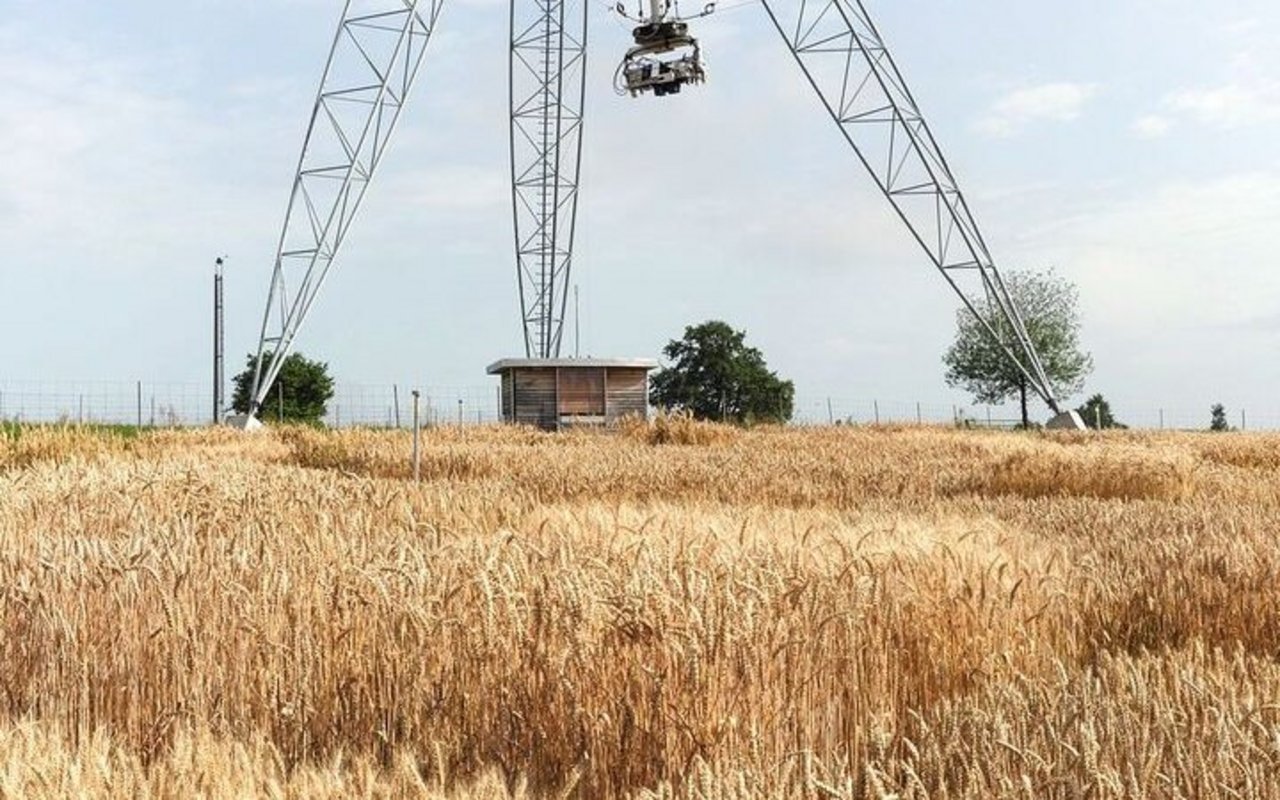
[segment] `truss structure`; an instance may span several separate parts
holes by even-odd
[[[587,0],[510,0],[510,129],[512,197],[518,280],[526,355],[532,358],[556,358],[560,354],[571,271],[579,191],[586,76]]]
[[[1056,393],[955,177],[862,0],[761,0],[766,12],[849,145],[945,280],[1052,410],[1060,411]],[[444,0],[346,0],[311,117],[276,257],[261,337],[252,397],[254,414],[262,406],[335,260],[382,158],[418,71]],[[526,356],[555,359],[560,352],[572,265],[581,165],[586,72],[587,0],[510,0],[509,100],[512,197],[518,280]],[[269,323],[277,306],[281,323],[277,334]]]
[[[380,165],[422,61],[440,11],[442,0],[346,0],[318,91],[293,184],[283,229],[279,242],[260,339],[252,396],[252,413],[256,413],[273,385],[353,223],[370,182]],[[279,331],[272,330],[271,317],[278,307]]]
[[[1060,411],[1056,395],[1018,309],[1009,294],[956,179],[895,62],[861,0],[762,0],[769,16],[848,143],[945,280],[1024,375],[1032,388],[1056,412]]]

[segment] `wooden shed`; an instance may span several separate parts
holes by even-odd
[[[490,365],[486,371],[501,378],[501,411],[503,420],[508,423],[530,425],[547,430],[559,430],[570,427],[608,425],[628,416],[648,417],[648,375],[658,366],[656,361],[645,359],[505,359]]]

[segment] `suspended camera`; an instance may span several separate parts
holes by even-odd
[[[642,23],[632,31],[635,46],[628,50],[617,73],[616,88],[620,94],[628,93],[634,97],[650,91],[658,97],[679,93],[685,85],[703,83],[706,79],[706,71],[698,41],[688,33],[688,24],[677,15],[671,19],[666,19],[670,7],[659,0],[650,0],[651,11],[648,18],[634,20]],[[698,17],[707,16],[715,10],[715,3],[707,5]],[[629,18],[624,7],[619,3],[616,11]]]

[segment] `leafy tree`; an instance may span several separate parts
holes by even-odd
[[[287,357],[263,404],[261,416],[265,419],[312,424],[320,424],[327,412],[327,403],[334,395],[334,385],[326,363],[309,360],[300,353],[293,353]],[[250,410],[252,386],[257,366],[256,354],[248,354],[245,370],[234,377],[233,409],[238,413],[247,414]],[[272,352],[264,353],[265,363],[270,363]]]
[[[786,422],[793,415],[794,385],[769,370],[760,351],[745,344],[745,331],[736,331],[723,321],[709,321],[699,325],[686,327],[683,339],[670,341],[662,352],[673,364],[654,375],[649,399],[656,406],[690,411],[696,418],[745,424],[757,422]]]
[[[1115,419],[1108,401],[1100,394],[1095,394],[1076,410],[1089,428],[1098,429],[1123,429],[1127,427]]]
[[[1218,403],[1213,405],[1211,409],[1211,419],[1210,430],[1217,432],[1225,432],[1230,430],[1230,426],[1227,419],[1225,408],[1223,404]]]
[[[1015,272],[1005,276],[1005,284],[1012,299],[1020,311],[1028,334],[1040,357],[1048,377],[1058,397],[1068,397],[1079,392],[1085,377],[1092,369],[1092,357],[1080,350],[1079,335],[1078,290],[1071,283],[1050,272]],[[1029,427],[1028,401],[1029,381],[993,339],[975,315],[965,308],[958,313],[956,339],[944,356],[947,385],[965,389],[980,403],[997,404],[1014,397],[1019,399],[1023,427]],[[988,320],[1003,340],[1014,340],[1008,325],[987,300],[974,304],[978,313]]]

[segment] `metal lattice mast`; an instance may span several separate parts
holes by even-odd
[[[585,0],[510,0],[510,138],[514,224],[519,292],[527,357],[554,358],[560,354],[574,243],[581,162],[586,62],[587,8]]]
[[[860,0],[763,0],[768,14],[849,144],[950,286],[1027,378],[1030,386],[1056,412],[1060,411],[1054,389],[954,176],[882,38]]]
[[[444,0],[346,0],[313,109],[293,186],[278,249],[261,333],[252,398],[252,413],[259,409],[292,348],[294,340],[330,270],[383,157],[420,66]],[[270,321],[277,306],[280,318],[279,334],[272,334]]]

